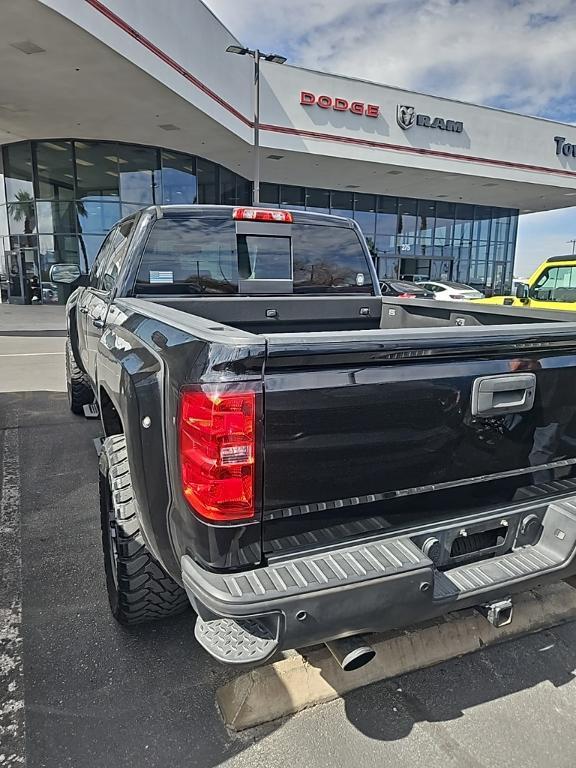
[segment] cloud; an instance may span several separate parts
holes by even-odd
[[[576,27],[576,2],[572,0],[379,0],[293,0],[289,3],[249,0],[233,3],[228,0],[206,0],[207,4],[235,35],[250,45],[285,53],[294,64],[376,81],[396,86],[568,121],[576,120],[572,74],[576,66],[574,31]]]

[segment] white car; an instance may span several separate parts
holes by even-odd
[[[480,299],[484,298],[484,294],[472,287],[461,283],[444,281],[439,282],[426,280],[417,283],[423,288],[433,293],[435,299],[446,301],[466,301]]]

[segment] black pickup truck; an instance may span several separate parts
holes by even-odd
[[[361,634],[406,626],[461,608],[477,606],[496,626],[511,621],[513,593],[576,574],[576,324],[569,313],[382,297],[367,246],[355,222],[327,215],[270,209],[193,206],[150,207],[118,223],[105,240],[89,276],[78,276],[74,267],[55,265],[51,279],[76,285],[68,303],[67,379],[71,411],[99,413],[105,435],[100,456],[102,535],[108,593],[113,614],[123,624],[167,616],[193,604],[198,642],[213,656],[226,663],[259,663],[279,650],[326,642],[345,668],[361,666],[372,655]]]

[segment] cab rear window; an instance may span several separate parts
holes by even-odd
[[[135,288],[136,294],[171,295],[233,295],[239,293],[239,280],[243,287],[251,281],[286,281],[289,293],[374,293],[366,255],[356,231],[342,227],[296,223],[292,225],[290,237],[252,234],[237,234],[234,222],[229,218],[169,218],[165,217],[154,224],[144,250]]]

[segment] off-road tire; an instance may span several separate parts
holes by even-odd
[[[100,455],[99,476],[102,539],[107,590],[112,614],[119,623],[130,625],[168,617],[190,608],[190,604],[183,588],[172,579],[147,549],[140,531],[128,462],[125,437],[120,435],[105,438]]]
[[[86,375],[79,367],[76,362],[71,344],[70,339],[66,340],[66,377],[69,405],[72,412],[77,415],[83,415],[83,407],[93,402],[94,398],[93,392]]]

